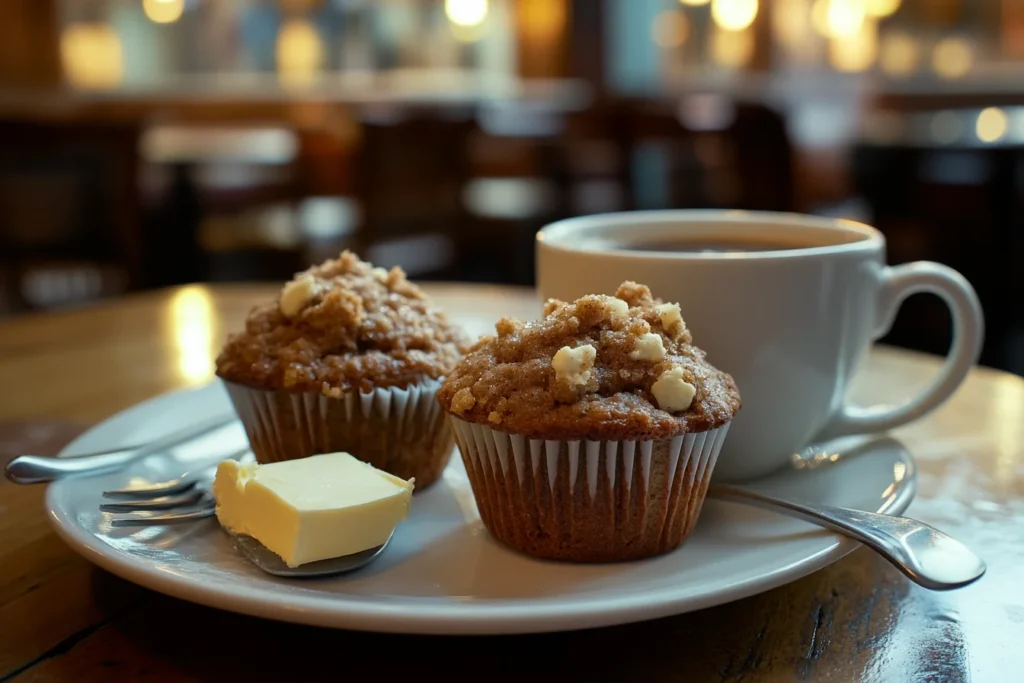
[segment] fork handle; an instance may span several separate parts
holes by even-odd
[[[90,474],[100,474],[120,469],[137,455],[138,451],[122,451],[74,458],[59,458],[25,455],[14,458],[6,465],[5,473],[8,479],[17,484],[30,484],[50,482],[69,475],[89,473]]]

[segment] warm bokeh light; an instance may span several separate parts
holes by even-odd
[[[652,25],[652,37],[656,44],[665,49],[677,48],[685,44],[689,37],[691,28],[688,18],[682,12],[671,10],[667,10],[658,14],[654,19]]]
[[[547,41],[559,39],[565,27],[567,20],[566,3],[547,0],[519,0],[517,13],[521,21],[522,30],[533,40],[540,40]]]
[[[973,52],[969,43],[961,38],[952,37],[943,39],[937,43],[932,54],[932,68],[942,77],[948,79],[956,79],[965,76],[973,68]]]
[[[829,46],[829,61],[837,71],[852,73],[865,71],[873,65],[878,55],[878,34],[877,25],[873,22],[864,22],[857,34],[847,37],[838,37],[831,39]]]
[[[825,37],[830,37],[829,16],[830,0],[815,0],[811,10],[811,23],[814,29],[821,35]]]
[[[166,24],[176,22],[182,15],[185,3],[184,0],[142,0],[143,11],[148,18],[155,23]]]
[[[693,7],[702,6],[709,4],[712,0],[679,0],[680,3],[684,5]]]
[[[306,19],[294,18],[285,22],[278,34],[276,44],[276,59],[279,78],[284,83],[292,85],[304,85],[310,83],[316,76],[323,65],[324,49],[319,35],[314,26]]]
[[[901,5],[901,0],[866,0],[866,11],[869,16],[877,18],[884,18],[895,14],[899,9]]]
[[[815,0],[811,10],[811,23],[815,30],[821,35],[828,38],[846,38],[857,35],[861,30],[865,23],[867,15],[865,5],[865,0]]]
[[[209,291],[205,287],[192,285],[182,288],[174,294],[169,304],[168,315],[168,323],[177,355],[177,367],[182,380],[189,385],[203,384],[213,378],[214,364],[212,358],[212,346],[214,342],[215,310]]]
[[[978,116],[976,126],[976,134],[981,141],[988,143],[996,142],[1004,137],[1008,131],[1009,123],[1007,115],[1002,109],[995,107],[991,107],[983,110]]]
[[[63,70],[67,82],[73,86],[84,89],[99,89],[115,87],[121,83],[124,75],[123,50],[120,38],[109,25],[97,23],[81,23],[68,26],[61,32],[60,47]]]
[[[445,0],[445,11],[451,23],[458,26],[469,27],[478,26],[483,23],[486,18],[489,9],[488,0]]]
[[[828,0],[826,11],[826,23],[829,36],[836,38],[845,38],[857,35],[865,23],[865,9],[863,0]]]
[[[898,76],[906,76],[915,72],[920,64],[920,44],[910,35],[900,32],[891,32],[884,37],[881,44],[879,60],[881,68],[888,74]]]
[[[728,31],[742,31],[752,25],[757,15],[759,7],[758,0],[712,0],[711,7],[712,18],[719,27]]]
[[[806,54],[813,46],[813,42],[808,40],[808,34],[810,27],[810,0],[776,0],[772,5],[772,29],[777,37],[780,44],[786,48],[789,53]]]
[[[712,60],[720,65],[732,68],[742,68],[750,62],[754,51],[754,36],[752,30],[735,31],[718,29],[714,31],[711,38],[710,47]]]

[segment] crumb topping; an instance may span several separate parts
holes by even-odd
[[[449,412],[471,422],[484,423],[533,438],[572,439],[627,439],[664,438],[688,432],[705,431],[727,423],[740,407],[740,398],[732,377],[707,363],[704,351],[695,346],[677,304],[657,301],[646,286],[625,281],[613,296],[589,295],[570,303],[551,299],[545,303],[543,320],[526,322],[505,318],[496,323],[496,335],[482,338],[448,377],[437,398]]]
[[[334,398],[349,390],[392,386],[403,387],[428,379],[439,379],[449,373],[471,344],[461,329],[449,323],[443,313],[433,306],[421,289],[407,280],[401,268],[376,268],[347,251],[334,259],[300,273],[283,287],[277,300],[260,305],[250,311],[244,331],[231,336],[217,360],[217,374],[224,379],[263,389],[281,389],[294,392],[319,391]]]

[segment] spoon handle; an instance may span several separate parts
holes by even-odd
[[[718,484],[709,488],[708,497],[746,504],[795,517],[854,539],[873,549],[917,584],[932,590],[948,590],[965,586],[975,581],[986,572],[985,562],[963,544],[934,527],[915,519],[777,498],[742,487]]]

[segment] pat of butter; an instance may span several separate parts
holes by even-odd
[[[378,470],[346,453],[333,453],[263,465],[251,464],[243,465],[230,459],[219,464],[213,486],[218,520],[228,531],[253,537],[284,560],[289,567],[359,552],[381,545],[388,539],[398,522],[407,517],[414,484]]]

